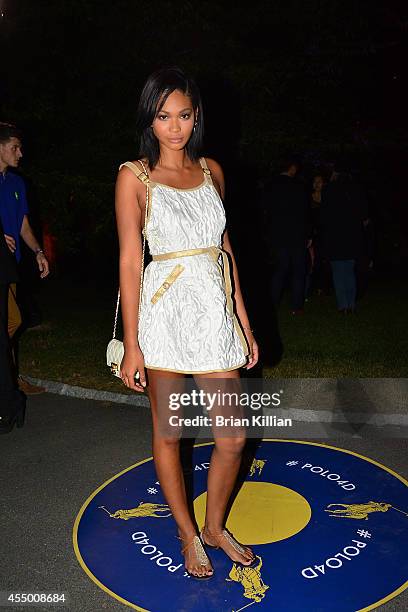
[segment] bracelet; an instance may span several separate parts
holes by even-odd
[[[39,248],[40,249],[37,249],[34,251],[36,256],[40,253],[44,254],[44,253],[43,249]]]

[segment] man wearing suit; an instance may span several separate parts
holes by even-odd
[[[304,305],[307,253],[307,249],[310,244],[311,225],[309,200],[305,188],[296,178],[299,167],[296,161],[288,161],[283,167],[283,172],[265,185],[262,196],[262,205],[265,216],[265,228],[267,232],[266,240],[273,259],[273,268],[270,286],[273,304],[277,307],[280,301],[286,278],[290,273],[291,285],[291,311],[293,315],[302,314]]]
[[[7,433],[12,430],[15,423],[21,427],[24,421],[25,401],[24,397],[18,389],[11,354],[8,331],[8,298],[9,284],[17,282],[17,271],[15,259],[6,243],[4,236],[3,228],[0,221],[0,433]]]

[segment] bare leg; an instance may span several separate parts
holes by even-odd
[[[234,487],[241,463],[243,450],[246,441],[245,430],[234,428],[235,430],[230,437],[222,437],[214,436],[215,446],[211,458],[208,475],[206,517],[203,532],[204,543],[214,546],[219,546],[234,561],[247,565],[252,563],[254,556],[250,548],[241,545],[244,552],[238,552],[227,538],[221,535],[224,528],[224,522],[227,505]],[[239,370],[235,370],[228,372],[213,373],[195,376],[196,384],[205,390],[215,393],[217,388],[226,391],[239,390]],[[217,411],[223,413],[222,407],[213,409],[213,417]],[[225,384],[225,380],[218,381],[213,379],[230,379],[230,384]],[[212,379],[210,385],[207,379]]]
[[[165,406],[163,401],[171,386],[171,392],[181,392],[184,387],[184,374],[154,370],[148,370],[149,385],[147,389],[151,406],[153,426],[153,455],[156,471],[164,495],[178,527],[178,532],[181,539],[183,548],[189,545],[197,534],[195,526],[189,512],[187,501],[184,477],[180,457],[180,448],[179,439],[173,435],[165,436],[160,426],[163,422],[159,415],[167,414],[168,406]],[[189,546],[185,551],[185,566],[188,572],[197,576],[211,575],[213,571],[210,563],[204,566],[200,564],[194,546]]]

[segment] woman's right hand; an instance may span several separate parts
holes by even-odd
[[[143,353],[138,346],[137,347],[127,348],[125,347],[123,360],[122,360],[120,368],[120,375],[123,382],[127,387],[136,391],[143,392],[146,385],[146,378]],[[139,379],[135,379],[136,372],[139,372]]]

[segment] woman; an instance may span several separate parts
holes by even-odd
[[[235,562],[250,566],[254,559],[252,551],[238,543],[224,528],[224,515],[240,467],[245,435],[216,438],[208,475],[207,507],[205,525],[199,537],[189,512],[179,449],[179,438],[159,435],[159,396],[164,384],[179,389],[187,373],[192,374],[198,386],[204,386],[210,379],[237,382],[240,367],[252,368],[258,361],[258,350],[243,302],[235,260],[225,225],[223,171],[216,161],[199,157],[203,135],[203,110],[199,92],[194,82],[177,67],[158,70],[148,78],[141,95],[138,112],[138,125],[141,134],[139,160],[121,165],[116,186],[116,210],[120,249],[120,281],[125,354],[121,366],[121,377],[125,385],[140,392],[146,387],[146,369],[148,373],[148,390],[153,420],[153,455],[157,474],[164,494],[177,524],[187,571],[197,579],[209,578],[214,571],[202,545],[220,547]],[[146,182],[150,193],[147,215],[146,236],[153,260],[145,269],[139,319],[139,288],[141,280],[142,236],[146,212]],[[231,259],[237,317],[233,311],[227,252]],[[137,371],[141,377],[135,381]]]

